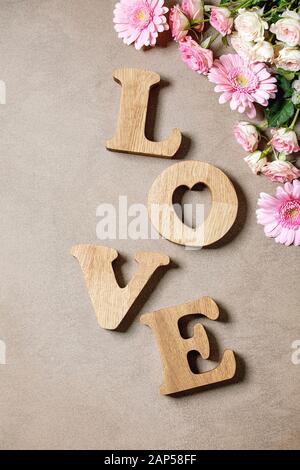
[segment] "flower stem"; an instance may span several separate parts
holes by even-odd
[[[195,41],[199,44],[200,44],[199,37],[197,33],[192,29],[189,31],[194,35]]]
[[[260,124],[255,124],[255,126],[259,131],[263,131],[267,129],[268,127],[268,125],[267,120],[262,121]]]
[[[236,13],[239,9],[244,8],[251,5],[251,4],[253,0],[246,0],[242,2],[237,6],[237,7],[232,10],[232,13]]]
[[[296,112],[292,122],[290,126],[289,125],[289,129],[293,130],[295,126],[299,116],[300,110],[300,108],[298,108]]]
[[[261,155],[260,159],[262,159],[266,157],[272,150],[272,146],[270,145],[268,145],[264,150]]]
[[[198,26],[203,23],[209,22],[211,20],[208,18],[206,19],[205,19],[194,21],[191,22],[191,26],[192,28],[196,26]]]
[[[269,43],[272,44],[273,44],[273,40],[275,39],[275,34],[271,34],[268,40]]]
[[[288,11],[290,9],[295,1],[296,0],[291,0],[291,1],[287,7]]]
[[[211,41],[210,42],[209,46],[211,46],[212,43],[213,45],[213,43],[220,35],[220,33],[216,33],[216,35],[212,37]]]

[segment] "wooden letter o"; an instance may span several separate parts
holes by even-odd
[[[195,247],[203,247],[214,243],[223,237],[229,230],[232,226],[237,216],[238,202],[237,196],[233,185],[227,176],[219,169],[214,166],[204,162],[196,161],[185,161],[173,165],[162,172],[154,182],[150,190],[148,198],[148,206],[149,216],[153,225],[160,234],[165,238],[175,243],[186,246]],[[177,215],[174,209],[172,200],[174,192],[179,186],[187,186],[190,190],[198,183],[203,183],[210,189],[212,196],[212,206],[209,214],[202,224],[194,229],[184,224]]]

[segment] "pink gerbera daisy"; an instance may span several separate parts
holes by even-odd
[[[144,46],[155,46],[158,33],[169,29],[165,14],[168,12],[168,8],[164,6],[164,0],[121,0],[115,5],[114,16],[115,29],[118,33],[118,36],[123,39],[124,43],[128,45],[135,43],[136,49],[140,49]]]
[[[232,110],[237,110],[241,113],[246,112],[249,118],[254,118],[257,114],[253,103],[255,102],[267,107],[269,99],[274,99],[277,91],[276,78],[272,77],[264,63],[254,63],[250,64],[246,62],[237,54],[230,54],[222,56],[214,62],[208,77],[210,81],[216,84],[215,91],[222,93],[219,100],[220,104],[230,101],[230,106]]]
[[[259,209],[257,209],[257,222],[265,226],[264,230],[267,237],[275,238],[275,241],[282,244],[300,246],[300,180],[294,180],[293,183],[285,183],[284,187],[278,187],[276,193],[276,197],[273,197],[265,193],[261,193],[258,201]]]

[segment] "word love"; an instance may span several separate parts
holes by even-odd
[[[235,221],[238,207],[237,195],[231,182],[221,170],[207,163],[198,161],[184,161],[171,166],[158,176],[150,189],[148,197],[148,213],[152,224],[162,236],[173,243],[193,247],[202,247],[215,243],[227,233]],[[234,377],[236,369],[235,354],[230,350],[225,351],[221,360],[215,369],[202,373],[194,374],[189,366],[188,357],[190,352],[198,352],[203,359],[209,359],[210,347],[206,331],[200,323],[195,326],[193,337],[186,339],[181,336],[179,326],[180,320],[188,316],[201,314],[211,320],[218,320],[219,310],[215,302],[209,297],[203,297],[191,302],[142,315],[141,322],[152,329],[159,347],[164,373],[164,382],[161,388],[161,394],[168,395],[228,380]],[[170,260],[168,256],[154,252],[138,252],[135,257],[138,264],[137,272],[126,287],[122,288],[118,285],[112,264],[118,256],[117,251],[108,247],[89,245],[77,245],[70,251],[80,264],[99,325],[103,328],[111,330],[117,329],[155,272],[160,268],[169,264]],[[159,75],[147,71],[131,69],[122,69],[115,72],[114,77],[122,86],[121,104],[117,129],[114,137],[105,144],[109,150],[169,158],[174,157],[180,146],[182,137],[179,129],[174,129],[170,137],[162,142],[152,142],[145,137],[145,129],[150,89],[161,81]],[[184,186],[190,189],[201,182],[210,189],[212,196],[212,206],[208,217],[196,228],[187,227],[178,216],[173,207],[173,195],[178,187]]]

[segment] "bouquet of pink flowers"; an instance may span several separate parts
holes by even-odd
[[[237,141],[248,154],[244,159],[254,174],[262,174],[272,181],[283,183],[290,183],[294,180],[300,178],[300,170],[296,167],[297,154],[300,148],[295,128],[300,112],[300,9],[299,0],[221,0],[217,6],[207,4],[202,0],[180,0],[169,10],[165,5],[164,0],[120,0],[116,5],[114,12],[115,29],[126,44],[134,44],[137,49],[147,46],[155,46],[159,34],[170,29],[173,38],[178,44],[180,55],[185,64],[196,73],[207,76],[210,82],[215,84],[215,91],[220,94],[219,103],[229,103],[231,109],[247,115],[251,120],[256,117],[256,103],[264,108],[264,121],[258,122],[241,121],[234,127],[234,134]],[[281,243],[300,245],[300,203],[299,184],[293,192],[298,197],[292,216],[294,236],[289,231],[289,225],[283,225],[289,236],[275,239]],[[215,57],[211,46],[219,37],[224,45],[231,47],[235,52]],[[275,220],[284,220],[279,206]],[[273,236],[271,230],[264,230],[268,236]],[[259,216],[259,223],[264,219]]]

